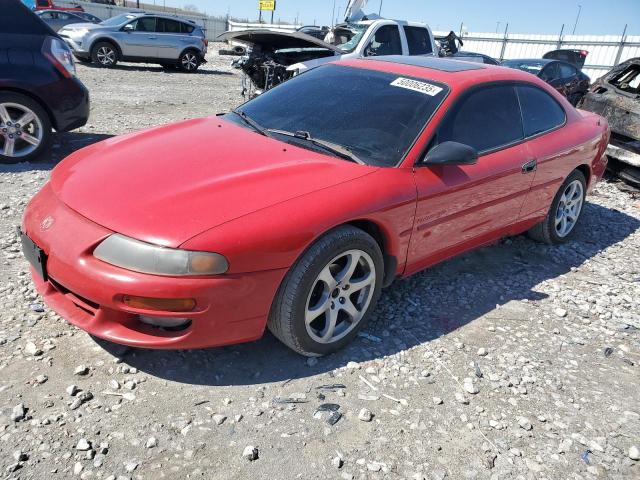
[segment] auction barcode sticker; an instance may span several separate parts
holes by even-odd
[[[408,89],[429,95],[434,96],[441,92],[443,89],[439,87],[426,82],[423,82],[403,77],[399,77],[390,84],[390,85]]]

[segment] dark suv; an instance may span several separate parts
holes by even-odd
[[[3,2],[0,18],[0,163],[13,163],[30,160],[38,156],[49,144],[52,128],[58,131],[67,131],[82,126],[87,122],[89,113],[89,90],[75,77],[75,67],[72,53],[64,41],[22,3],[13,1]]]

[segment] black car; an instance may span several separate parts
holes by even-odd
[[[564,61],[573,65],[580,69],[584,67],[587,56],[589,52],[585,50],[571,49],[558,49],[545,53],[542,58],[545,59],[559,60]]]
[[[450,58],[456,60],[466,61],[470,62],[487,64],[494,65],[500,65],[500,62],[490,56],[474,52],[462,51],[458,51],[447,58]]]
[[[501,65],[531,73],[537,76],[548,83],[566,97],[572,105],[576,106],[584,96],[588,90],[590,83],[590,78],[575,66],[563,61],[548,59],[518,59],[514,60],[504,60]]]
[[[66,131],[80,127],[87,122],[89,113],[89,94],[87,88],[75,77],[75,67],[72,52],[62,39],[22,3],[13,1],[3,2],[0,18],[0,163],[13,163],[30,160],[38,156],[49,145],[52,128],[58,131]]]

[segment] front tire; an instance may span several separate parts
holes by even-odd
[[[383,279],[384,267],[381,249],[372,237],[360,229],[350,226],[341,226],[328,233],[317,241],[301,256],[286,275],[275,297],[268,320],[268,327],[275,336],[294,351],[306,356],[320,356],[335,352],[351,342],[368,320],[379,298]]]
[[[31,160],[37,157],[50,144],[51,134],[51,125],[49,117],[45,110],[35,100],[20,94],[6,92],[8,93],[0,93],[0,163],[17,163]]]
[[[112,43],[106,42],[99,42],[91,48],[91,57],[92,63],[101,68],[110,68],[115,67],[119,59],[118,51]]]
[[[575,170],[566,179],[558,191],[553,201],[550,209],[545,219],[540,223],[534,226],[528,233],[531,238],[540,242],[552,245],[564,243],[573,237],[575,233],[575,228],[581,215],[586,195],[586,180],[582,172]]]

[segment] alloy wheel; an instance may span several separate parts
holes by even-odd
[[[114,64],[116,59],[116,55],[115,51],[111,48],[106,46],[102,46],[96,51],[96,56],[98,60],[102,65],[107,66]]]
[[[8,157],[17,158],[26,156],[36,150],[43,140],[44,132],[43,126],[39,117],[30,109],[23,105],[15,103],[0,103],[0,154]]]
[[[306,331],[314,341],[326,344],[338,341],[344,337],[356,327],[362,319],[367,311],[375,290],[376,274],[375,265],[370,255],[361,250],[349,250],[333,258],[321,271],[313,283],[306,302],[305,319]]]
[[[183,55],[182,60],[182,65],[185,70],[190,71],[194,70],[196,69],[198,65],[197,58],[195,54],[191,52],[188,52]]]
[[[573,229],[576,224],[582,208],[584,199],[584,189],[582,183],[578,180],[574,180],[566,186],[558,204],[555,217],[555,227],[557,235],[562,238],[566,237]]]

